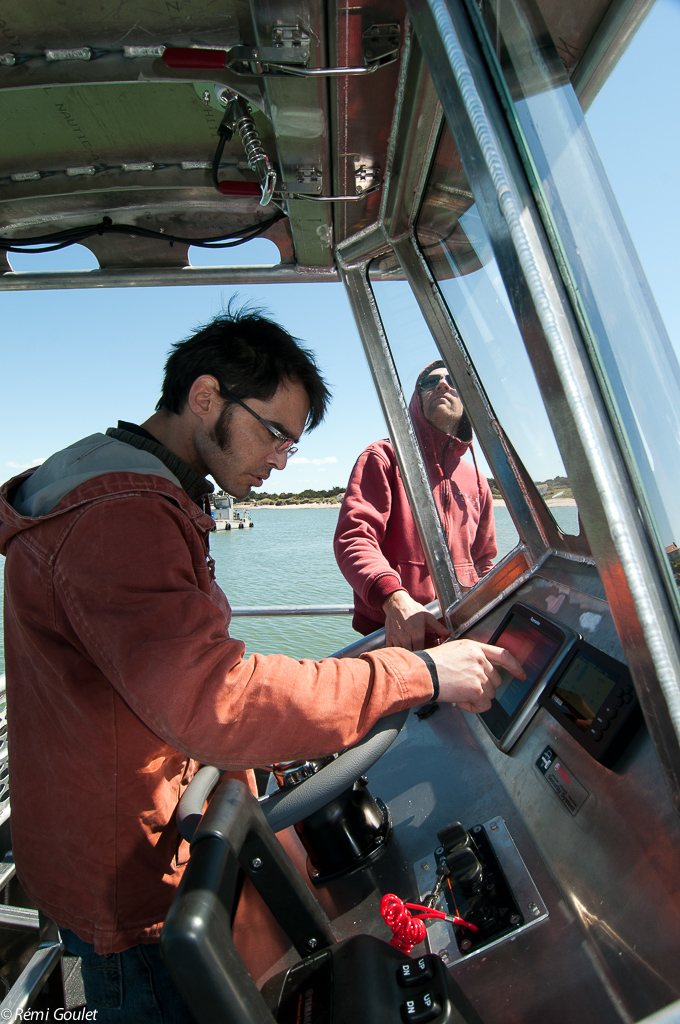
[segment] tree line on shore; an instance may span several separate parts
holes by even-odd
[[[244,502],[260,505],[271,504],[278,505],[316,503],[331,503],[341,500],[344,493],[344,487],[338,486],[322,490],[306,489],[296,493],[290,492],[271,493],[251,490]],[[572,493],[568,478],[564,476],[558,476],[542,482],[537,482],[537,486],[544,498],[560,497],[571,498]],[[493,498],[503,498],[493,478],[487,478]]]
[[[557,476],[540,482],[535,480],[536,487],[543,498],[547,500],[553,498],[573,498],[573,493],[567,476]],[[495,478],[487,478],[493,497],[499,499],[503,497],[494,479]]]
[[[272,493],[251,490],[244,502],[261,505],[274,504],[278,505],[335,502],[341,499],[345,489],[340,486],[324,490],[306,489],[297,493],[290,492]]]

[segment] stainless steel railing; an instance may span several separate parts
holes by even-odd
[[[345,605],[318,605],[316,606],[251,606],[232,608],[232,617],[303,616],[348,615],[353,614],[354,607]]]
[[[283,606],[275,607],[261,606],[232,608],[232,617],[303,616],[342,615],[352,614],[354,610],[353,606],[335,605],[319,605],[315,606]],[[381,648],[385,643],[385,630],[382,628],[367,636],[362,637],[351,644],[335,652],[329,656],[337,658],[357,657],[364,653]],[[427,610],[439,615],[439,602],[435,600],[426,605]]]

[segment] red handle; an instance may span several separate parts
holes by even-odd
[[[166,48],[163,53],[162,58],[165,65],[171,68],[180,69],[215,70],[225,70],[227,51],[197,48]]]
[[[219,182],[217,187],[219,192],[224,195],[255,197],[261,197],[261,188],[259,184],[255,182],[235,181],[224,180]]]

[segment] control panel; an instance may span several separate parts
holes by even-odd
[[[515,603],[489,639],[490,644],[506,648],[520,663],[526,672],[526,680],[518,680],[505,670],[501,671],[502,683],[498,688],[490,709],[479,716],[501,751],[507,752],[511,749],[538,709],[538,699],[550,676],[550,672],[562,656],[578,638],[578,634],[564,625],[557,623],[523,603]]]
[[[522,602],[517,602],[511,607],[489,639],[488,643],[508,649],[523,666],[527,679],[520,681],[504,671],[490,709],[478,715],[497,747],[504,752],[509,752],[525,730],[541,706],[598,762],[611,767],[629,741],[642,719],[638,701],[627,667],[588,642],[576,631]]]
[[[580,744],[595,760],[610,767],[620,754],[643,718],[627,666],[607,655],[584,640],[579,638],[561,664],[538,701]]]
[[[421,904],[442,912],[441,918],[428,922],[426,943],[429,949],[438,953],[445,963],[451,965],[516,936],[520,932],[548,918],[548,911],[501,817],[467,829],[459,822],[451,823],[437,833],[439,844],[431,856],[414,864]]]

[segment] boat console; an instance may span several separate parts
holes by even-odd
[[[527,669],[528,680],[517,694],[501,687],[496,708],[477,717],[446,706],[426,705],[412,713],[388,749],[366,773],[370,792],[388,807],[391,828],[367,858],[355,843],[356,856],[335,872],[319,873],[313,837],[307,843],[309,886],[331,929],[330,950],[279,963],[268,980],[268,1020],[289,1021],[291,1003],[320,988],[328,998],[310,1019],[338,1023],[351,1018],[373,1020],[532,1021],[536,1012],[536,984],[550,1007],[550,1020],[571,1024],[574,1019],[620,1021],[620,1006],[612,1001],[613,986],[640,1020],[649,996],[669,1000],[674,996],[674,957],[680,930],[672,865],[680,852],[672,809],[659,821],[659,804],[649,798],[664,786],[595,567],[556,557],[470,627],[465,635],[484,642],[504,642]],[[389,895],[423,922],[421,938],[401,958],[425,984],[412,1010],[395,972],[396,955],[367,942],[367,935],[386,943],[394,939],[383,903]],[[272,883],[266,880],[271,851],[254,873],[246,857],[239,861],[267,902]],[[185,981],[198,1020],[211,1020],[202,982]],[[353,823],[334,799],[327,824],[351,840]],[[185,907],[182,890],[171,916],[173,941],[184,950],[181,920]],[[384,995],[381,1012],[371,1001],[384,973],[393,977],[393,995]],[[441,965],[454,984],[452,1005],[461,1016],[448,1016]],[[202,829],[214,835],[217,802],[193,840],[199,851]],[[192,975],[175,950],[178,983]],[[289,929],[297,912],[287,903],[280,922]],[[358,980],[348,993],[346,978],[350,962]],[[197,885],[190,865],[186,893]],[[303,780],[297,812],[304,813]],[[297,827],[304,839],[304,819]]]

